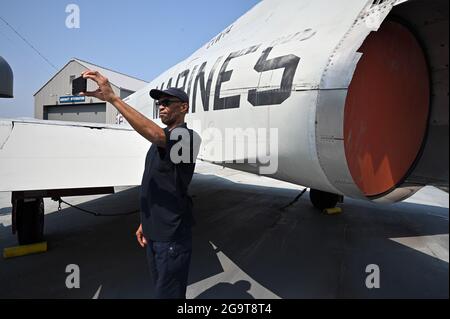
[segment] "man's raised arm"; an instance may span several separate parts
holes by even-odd
[[[166,143],[166,137],[162,128],[126,103],[115,94],[107,78],[102,75],[97,71],[86,71],[81,74],[85,79],[90,79],[96,82],[99,88],[95,91],[85,92],[80,95],[95,97],[103,101],[111,103],[124,117],[133,128],[141,135],[152,143],[157,145],[160,147],[165,147]]]

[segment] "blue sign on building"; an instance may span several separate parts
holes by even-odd
[[[64,97],[60,97],[59,100],[60,103],[70,103],[85,102],[85,96],[62,96]]]

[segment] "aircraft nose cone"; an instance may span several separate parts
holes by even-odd
[[[13,98],[13,73],[11,68],[4,58],[0,56],[0,98]]]

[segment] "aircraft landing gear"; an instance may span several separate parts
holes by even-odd
[[[20,245],[27,245],[42,242],[44,239],[44,205],[43,198],[31,198],[27,199],[18,199],[13,202],[13,209],[15,212],[16,224],[16,228],[18,239]]]
[[[20,245],[28,245],[44,242],[44,198],[56,198],[72,196],[98,195],[101,194],[114,194],[114,187],[100,187],[98,188],[59,189],[49,190],[13,191],[11,196],[12,210],[12,233],[18,235],[18,241]]]
[[[343,200],[343,196],[318,190],[312,189],[310,189],[310,199],[313,206],[322,211],[326,209],[333,208],[335,207],[338,202],[342,202]]]

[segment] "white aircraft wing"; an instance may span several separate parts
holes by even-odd
[[[144,167],[145,156],[151,144],[131,128],[117,125],[103,125],[88,123],[76,123],[53,121],[25,120],[6,120],[0,119],[0,191],[17,191],[63,189],[107,187],[112,186],[131,186],[140,184]]]

